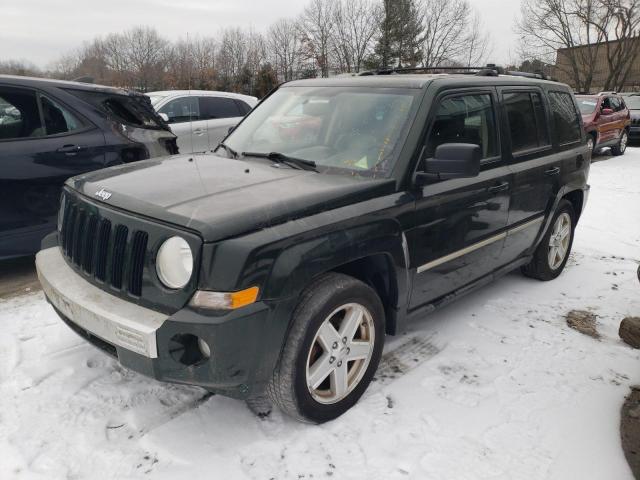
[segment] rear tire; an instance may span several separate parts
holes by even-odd
[[[575,211],[572,204],[568,201],[563,199],[560,203],[549,228],[535,252],[532,261],[521,269],[522,273],[526,276],[543,281],[549,281],[558,277],[564,269],[571,253],[576,223],[576,218]]]
[[[292,324],[281,356],[268,389],[268,393],[273,403],[287,414],[299,420],[314,423],[321,423],[337,418],[355,405],[370,383],[379,363],[384,343],[384,309],[376,292],[363,282],[343,274],[331,273],[322,276],[311,284],[303,293],[293,315]]]
[[[628,131],[624,130],[617,145],[611,148],[612,156],[620,156],[625,154],[628,145],[629,139]]]
[[[589,134],[587,137],[587,147],[589,148],[592,159],[595,156],[596,152],[596,141],[593,135]]]

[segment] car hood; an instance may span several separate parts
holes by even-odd
[[[190,155],[155,159],[114,167],[72,178],[66,184],[91,200],[153,219],[173,224],[199,232],[207,243],[251,232],[310,215],[395,192],[395,181],[388,179],[373,179],[356,176],[332,175],[293,169],[286,166],[277,167],[265,160],[234,160],[212,155]]]

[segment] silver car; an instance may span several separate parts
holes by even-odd
[[[257,98],[250,96],[226,92],[187,90],[177,90],[173,91],[161,91],[148,93],[152,103],[157,112],[169,123],[173,132],[178,138],[178,145],[180,153],[188,153],[203,152],[215,149],[218,144],[227,134],[230,128],[235,126],[258,102]]]

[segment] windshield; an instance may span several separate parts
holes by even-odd
[[[586,115],[591,114],[595,111],[598,104],[598,99],[594,97],[578,97],[577,99],[579,107],[581,114]]]
[[[640,95],[631,95],[633,96],[628,96],[624,97],[624,100],[628,108],[632,110],[640,110]]]
[[[380,88],[342,87],[285,87],[274,93],[247,117],[227,139],[224,143],[234,152],[269,153],[274,152],[299,159],[315,162],[319,170],[342,169],[352,172],[378,176],[388,175],[395,162],[399,141],[411,117],[412,107],[420,90]]]

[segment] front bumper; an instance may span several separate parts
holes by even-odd
[[[36,257],[36,266],[39,280],[50,303],[70,321],[112,345],[122,347],[148,358],[158,358],[156,339],[156,333],[166,320],[168,316],[126,301],[109,294],[86,281],[75,272],[65,261],[59,248],[53,247],[39,252]]]
[[[283,343],[294,300],[275,303],[259,302],[244,308],[227,312],[199,311],[186,307],[168,316],[117,297],[91,284],[67,264],[58,247],[51,247],[38,253],[36,260],[38,275],[46,297],[59,315],[74,331],[105,352],[117,358],[123,366],[161,381],[199,386],[234,398],[247,398],[263,391],[271,376]],[[205,341],[211,350],[211,356],[204,361],[193,364],[185,364],[180,353],[176,354],[176,338],[186,335],[194,336]]]

